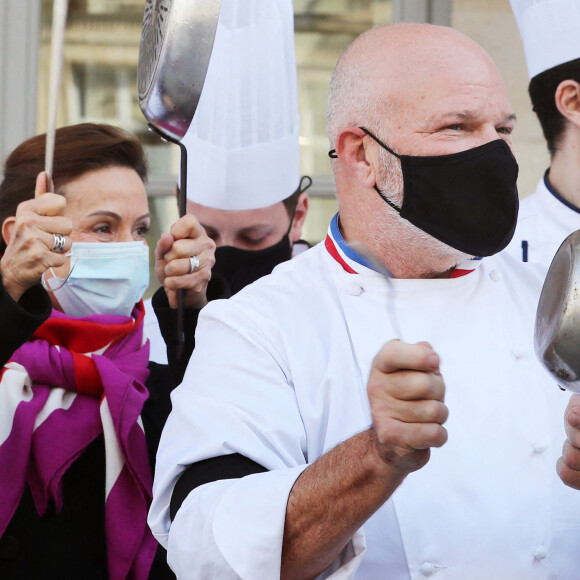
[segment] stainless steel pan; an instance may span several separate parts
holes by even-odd
[[[222,0],[147,0],[144,15],[138,67],[138,87],[139,105],[149,124],[170,140],[180,141],[186,133],[195,113],[201,94],[212,50]]]
[[[544,283],[537,309],[534,337],[535,351],[540,360],[552,375],[560,387],[580,394],[580,231],[576,231],[566,238],[554,256]]]
[[[167,140],[180,146],[181,156],[179,207],[179,215],[184,216],[187,196],[187,152],[181,141],[190,126],[199,102],[211,54],[221,6],[221,0],[147,0],[144,13],[137,77],[139,105],[151,128]],[[181,290],[178,294],[178,319],[179,351],[183,346],[183,300]]]
[[[52,178],[53,168],[55,139],[58,105],[62,75],[63,55],[68,7],[68,0],[55,0],[53,6],[50,67],[50,84],[49,89],[45,155],[45,171]]]

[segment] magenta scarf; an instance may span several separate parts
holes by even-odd
[[[62,478],[68,468],[96,438],[102,435],[105,443],[106,467],[105,524],[110,580],[144,579],[148,576],[157,545],[147,525],[146,518],[152,495],[152,477],[140,414],[148,395],[144,384],[148,374],[149,342],[144,340],[142,301],[133,312],[134,317],[96,316],[73,318],[53,310],[51,316],[37,331],[32,339],[15,352],[2,371],[0,382],[0,474],[0,537],[4,532],[18,506],[26,485],[30,487],[39,515],[44,513],[51,499],[59,512],[62,507]]]

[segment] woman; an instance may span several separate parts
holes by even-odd
[[[157,545],[145,522],[151,497],[152,466],[160,432],[170,408],[169,393],[181,377],[158,365],[148,368],[149,345],[143,333],[143,296],[149,281],[148,250],[145,240],[150,220],[145,184],[147,167],[140,142],[119,129],[106,125],[84,124],[57,129],[53,177],[55,193],[46,192],[53,184],[43,171],[45,136],[34,137],[21,145],[6,159],[4,180],[0,186],[1,259],[0,316],[0,361],[3,365],[0,388],[0,578],[172,578],[172,574],[162,559],[154,561]],[[188,215],[173,226],[173,249],[165,255],[180,286],[196,287],[208,283],[214,248],[208,237],[187,238],[196,225]],[[198,256],[201,264],[193,273],[189,256]]]

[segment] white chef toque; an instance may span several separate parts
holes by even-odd
[[[531,78],[555,66],[580,58],[580,0],[510,0],[523,42],[529,76]]]
[[[296,191],[300,182],[299,123],[292,0],[223,0],[211,58],[199,104],[189,129],[182,141],[187,150],[187,198],[195,202],[217,209],[242,210],[266,207],[286,199]]]

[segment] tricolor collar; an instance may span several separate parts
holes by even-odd
[[[360,273],[359,267],[362,266],[374,270],[374,268],[370,262],[348,245],[342,236],[338,223],[338,213],[332,218],[325,242],[325,246],[330,255],[339,263],[346,272],[354,274]],[[456,266],[450,277],[457,278],[468,274],[477,268],[481,263],[482,258],[477,257],[463,261]]]

